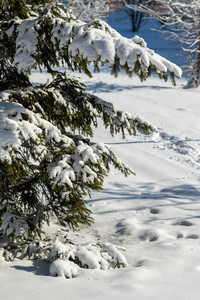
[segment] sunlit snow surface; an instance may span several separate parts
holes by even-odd
[[[58,300],[68,299],[97,300],[109,300],[113,298],[117,300],[145,300],[178,300],[199,299],[200,289],[200,145],[200,104],[199,89],[193,90],[184,90],[183,86],[186,82],[183,78],[177,82],[177,87],[153,77],[142,83],[135,77],[131,79],[121,73],[117,79],[110,76],[108,70],[104,69],[102,73],[97,74],[91,79],[82,76],[88,84],[88,90],[105,100],[113,102],[116,107],[132,113],[138,113],[153,123],[159,129],[159,133],[151,136],[127,137],[123,140],[119,134],[113,138],[101,126],[95,130],[94,141],[107,143],[122,160],[133,168],[137,175],[124,178],[122,174],[113,169],[107,178],[102,192],[92,194],[92,199],[88,199],[88,206],[92,210],[95,223],[89,228],[83,228],[76,232],[65,232],[55,225],[48,229],[48,236],[52,237],[54,233],[58,232],[63,240],[65,235],[74,243],[82,245],[89,243],[110,243],[126,248],[125,256],[128,266],[122,269],[109,270],[103,271],[98,269],[86,270],[81,270],[78,277],[73,279],[57,278],[49,276],[49,265],[39,260],[34,261],[16,260],[11,263],[0,261],[0,298],[7,300],[39,299]],[[45,77],[35,72],[32,77],[33,81],[42,81]],[[170,48],[166,48],[162,55],[171,56]],[[153,32],[152,39],[156,36]],[[153,48],[153,44],[148,46]]]

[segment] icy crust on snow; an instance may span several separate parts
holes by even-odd
[[[118,247],[112,244],[96,245],[77,246],[75,245],[64,244],[57,240],[52,246],[50,251],[47,256],[47,261],[51,262],[50,269],[50,275],[55,276],[60,276],[69,278],[78,276],[80,268],[93,269],[103,270],[107,270],[111,268],[115,268],[126,267],[128,264],[125,257],[121,251],[125,251],[125,249],[121,247]]]
[[[145,74],[149,66],[153,65],[157,70],[157,72],[167,72],[167,70],[174,73],[177,77],[181,77],[181,70],[178,66],[163,58],[146,47],[145,43],[142,44],[138,38],[128,39],[123,37],[103,21],[96,20],[92,23],[87,24],[69,17],[69,15],[60,9],[60,11],[62,18],[55,17],[51,12],[52,7],[56,4],[52,4],[45,7],[45,13],[37,18],[32,18],[21,22],[21,24],[16,23],[18,35],[16,41],[16,47],[17,51],[14,60],[19,72],[28,72],[32,68],[36,66],[36,62],[34,56],[39,50],[38,45],[39,42],[38,35],[43,19],[54,16],[51,20],[52,30],[52,35],[51,40],[54,45],[54,52],[58,51],[60,56],[63,57],[64,53],[68,52],[68,58],[70,58],[72,62],[78,61],[82,59],[86,59],[88,63],[101,61],[109,63],[112,66],[115,62],[116,58],[118,58],[121,66],[128,66],[130,72],[134,70],[136,61],[140,63]],[[11,30],[9,30],[7,35],[11,36]]]
[[[39,115],[32,112],[24,108],[21,104],[13,103],[5,101],[13,91],[6,91],[1,93],[0,94],[0,133],[1,137],[0,144],[0,158],[1,162],[6,161],[10,163],[12,159],[12,151],[17,150],[21,147],[23,147],[23,141],[30,142],[32,146],[32,150],[35,156],[38,156],[39,162],[43,158],[47,150],[46,143],[51,142],[62,142],[66,147],[70,147],[74,142],[68,137],[62,134],[61,134],[60,130],[49,122],[41,118]]]

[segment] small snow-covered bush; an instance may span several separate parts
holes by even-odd
[[[81,269],[89,269],[106,270],[125,267],[128,265],[127,261],[125,257],[121,252],[126,250],[122,247],[120,247],[109,243],[103,244],[90,244],[84,245],[65,244],[57,240],[54,243],[50,242],[42,242],[38,240],[37,241],[33,241],[23,247],[19,252],[19,248],[13,252],[10,248],[9,243],[0,243],[0,260],[4,260],[9,261],[13,260],[17,256],[22,259],[25,258],[34,259],[42,259],[50,264],[50,276],[60,276],[68,278],[72,278],[77,277]],[[20,251],[20,256],[18,255]]]
[[[26,257],[34,259],[38,259],[38,258],[46,260],[50,265],[50,276],[60,276],[68,278],[72,278],[76,277],[81,269],[89,269],[108,270],[112,268],[119,268],[126,267],[128,264],[125,257],[121,251],[125,251],[125,249],[121,247],[111,244],[104,244],[102,245],[98,244],[94,245],[90,244],[82,246],[78,245],[68,244],[64,244],[57,239],[54,243],[50,243],[38,241],[33,241],[22,249],[20,258],[22,259]],[[0,247],[0,260],[3,259],[9,260],[13,252],[6,250],[3,244]],[[12,260],[14,257],[12,255]]]
[[[103,270],[107,270],[111,268],[119,268],[127,266],[127,262],[125,256],[119,251],[124,249],[111,244],[98,245],[92,245],[90,244],[85,246],[67,245],[62,243],[57,240],[51,247],[51,249],[47,256],[47,261],[51,263],[50,268],[50,275],[55,276],[64,276],[68,278],[75,277],[78,273],[79,268],[96,269]]]

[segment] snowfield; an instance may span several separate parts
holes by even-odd
[[[93,211],[94,223],[91,227],[84,227],[75,232],[69,232],[55,224],[46,229],[47,237],[53,239],[57,234],[62,242],[69,240],[75,245],[104,244],[110,243],[119,247],[128,264],[125,268],[105,270],[95,269],[77,269],[78,275],[75,279],[68,279],[50,276],[49,265],[43,260],[22,260],[16,259],[12,262],[0,261],[0,300],[30,300],[37,299],[60,300],[68,299],[77,300],[109,300],[113,298],[117,300],[145,299],[152,300],[198,300],[200,292],[200,142],[200,89],[183,89],[187,81],[183,78],[177,81],[177,87],[173,87],[170,80],[166,83],[153,76],[143,83],[137,77],[129,78],[122,72],[117,79],[109,75],[109,71],[105,66],[100,74],[95,73],[92,80],[81,74],[88,85],[88,91],[107,101],[113,102],[116,108],[132,113],[137,113],[151,122],[158,128],[158,132],[148,136],[141,135],[135,136],[128,136],[124,139],[119,135],[111,137],[109,131],[105,131],[102,124],[94,132],[93,141],[103,142],[110,146],[117,156],[136,172],[136,176],[130,176],[126,178],[113,168],[105,181],[104,191],[92,193],[92,199],[87,199],[89,208]],[[158,33],[147,31],[146,27],[140,31],[149,47],[153,49],[160,43],[160,54],[178,64],[173,58],[175,51],[170,49],[170,45],[159,37]],[[32,75],[33,82],[41,82],[46,80],[46,76],[35,71]],[[53,266],[50,274],[55,275]],[[111,25],[117,20],[111,19]]]

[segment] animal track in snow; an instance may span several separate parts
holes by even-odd
[[[180,220],[182,221],[179,221],[173,224],[176,225],[184,226],[188,227],[193,225],[193,223],[189,221],[185,220]]]
[[[158,214],[159,212],[160,211],[156,208],[151,208],[150,211],[151,214]]]
[[[187,234],[186,237],[184,233],[178,233],[177,235],[177,239],[194,239],[192,240],[197,239],[199,238],[199,235],[197,234]]]
[[[135,267],[137,268],[145,266],[149,266],[150,265],[150,261],[146,259],[142,259],[144,260],[139,260],[135,263]]]
[[[116,232],[118,235],[130,237],[141,242],[152,242],[164,240],[171,238],[173,237],[167,233],[168,232],[160,228],[155,228],[151,226],[144,224],[133,217],[122,220],[116,225],[117,230]]]
[[[186,137],[181,139],[179,137],[172,135],[170,135],[165,132],[160,132],[158,136],[158,138],[156,138],[156,147],[161,150],[170,150],[177,154],[178,155],[180,155],[179,160],[183,160],[187,165],[188,163],[194,167],[194,168],[199,169],[200,167],[200,143],[198,140],[192,139]]]
[[[198,239],[200,237],[196,234],[189,234],[189,235],[185,237],[188,239]]]
[[[142,241],[146,241],[153,242],[157,240],[158,240],[158,236],[154,231],[148,230],[143,230],[145,231],[140,234],[139,235],[139,239]]]

